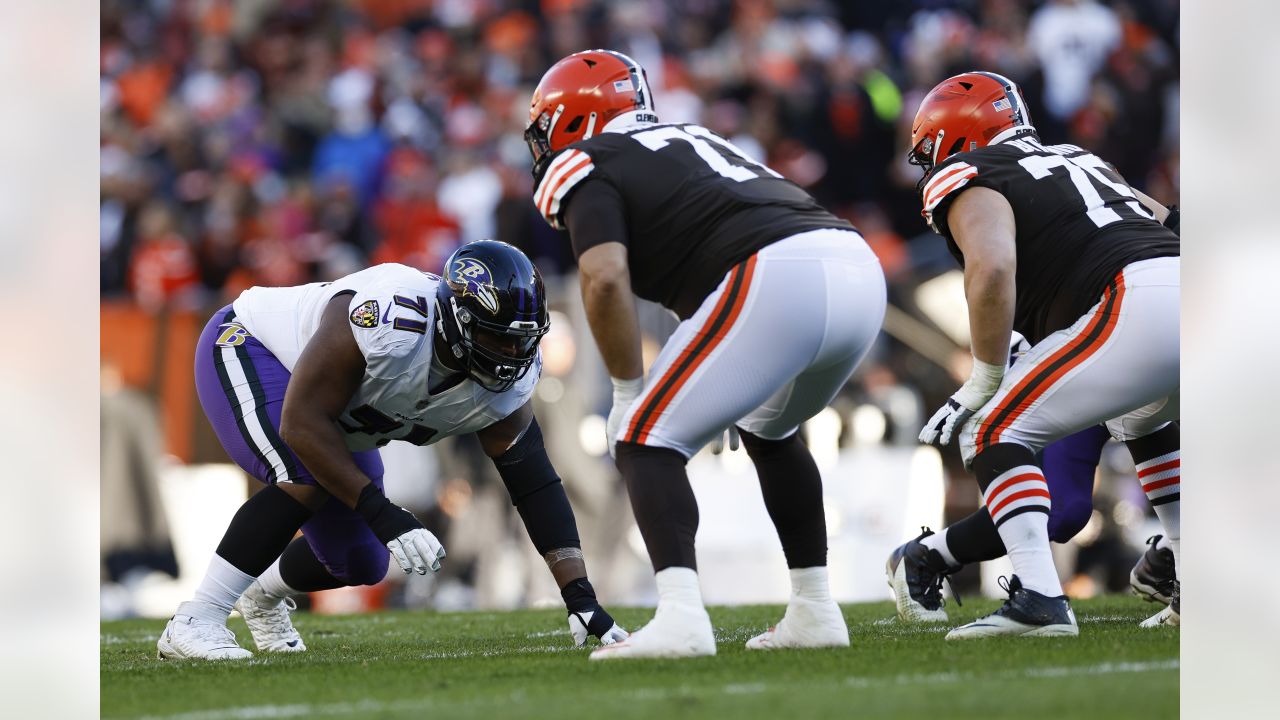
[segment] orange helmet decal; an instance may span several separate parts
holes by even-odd
[[[653,100],[644,69],[631,58],[621,53],[608,50],[588,50],[567,56],[551,67],[542,77],[531,98],[529,121],[525,131],[525,139],[533,156],[535,178],[541,174],[553,154],[576,142],[593,137],[614,119],[629,113],[635,121],[657,122]]]
[[[927,172],[950,156],[1000,142],[1012,136],[1034,131],[1021,91],[1013,81],[1001,75],[985,72],[969,72],[943,80],[927,94],[915,116],[912,127],[910,162],[924,166]]]

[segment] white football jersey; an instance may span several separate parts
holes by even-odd
[[[354,337],[366,361],[365,378],[339,420],[349,450],[371,450],[397,438],[423,446],[444,437],[474,432],[505,418],[528,401],[541,373],[541,354],[525,376],[505,393],[493,393],[467,379],[436,395],[428,394],[428,378],[433,362],[436,289],[442,278],[404,265],[388,263],[374,266],[332,282],[281,288],[254,287],[244,292],[233,304],[237,320],[292,372],[302,351],[317,328],[326,303],[338,293],[351,293],[348,317]]]

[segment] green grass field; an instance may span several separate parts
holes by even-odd
[[[1085,717],[1092,718],[1173,717],[1178,713],[1178,632],[1173,629],[1142,630],[1135,625],[1158,607],[1128,596],[1073,602],[1082,629],[1079,639],[1005,639],[947,643],[943,627],[905,626],[892,619],[891,603],[845,605],[853,645],[843,650],[748,652],[742,643],[781,616],[781,607],[712,607],[719,656],[694,660],[588,663],[585,651],[574,648],[560,611],[458,613],[395,612],[343,617],[297,614],[294,619],[310,650],[297,656],[259,655],[244,663],[157,661],[154,646],[164,621],[103,622],[101,632],[101,712],[107,718],[139,717],[193,720],[280,718],[551,718],[692,718],[840,718]],[[967,620],[996,608],[998,602],[974,600],[951,612],[953,620]],[[628,628],[645,622],[653,612],[648,609],[618,609],[614,616]],[[253,648],[247,629],[237,617],[231,622],[243,646]]]

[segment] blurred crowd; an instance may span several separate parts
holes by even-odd
[[[435,272],[460,242],[492,237],[523,248],[536,262],[553,290],[574,277],[567,238],[543,223],[531,201],[531,161],[522,136],[532,89],[548,66],[571,52],[598,47],[622,50],[646,66],[661,120],[704,124],[811,192],[824,206],[858,226],[886,267],[894,309],[886,340],[850,385],[856,402],[878,402],[889,419],[885,442],[913,443],[920,409],[943,401],[963,375],[963,340],[938,331],[944,323],[919,302],[921,284],[956,268],[940,239],[922,222],[916,187],[920,171],[905,162],[911,119],[925,91],[950,74],[977,69],[999,72],[1020,82],[1043,141],[1081,144],[1114,164],[1132,185],[1169,204],[1178,202],[1178,0],[254,0],[103,0],[101,7],[101,286],[103,299],[133,302],[144,308],[212,310],[251,285],[291,285],[339,277],[373,263],[393,261]]]

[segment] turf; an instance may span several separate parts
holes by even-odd
[[[1169,717],[1178,714],[1178,632],[1173,629],[1142,630],[1135,625],[1157,607],[1126,596],[1073,602],[1082,628],[1078,639],[1002,639],[944,643],[944,627],[903,625],[893,620],[891,603],[845,605],[852,643],[846,650],[747,652],[742,643],[780,617],[781,608],[765,606],[711,608],[719,646],[717,657],[678,661],[587,663],[585,650],[574,649],[561,613],[553,610],[469,613],[388,612],[357,616],[295,615],[295,622],[310,648],[300,655],[260,655],[241,663],[157,661],[154,648],[163,621],[107,622],[101,628],[101,712],[107,718],[141,717],[198,720],[257,718],[555,718],[727,718],[731,720],[824,718]],[[994,601],[973,600],[952,611],[953,620],[968,620],[997,607]],[[645,622],[653,612],[647,609],[618,609],[614,616],[629,628]],[[247,629],[238,618],[231,621],[242,645],[253,648]]]

